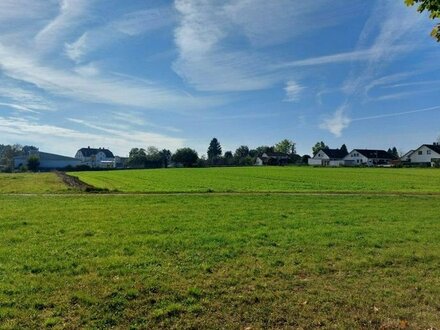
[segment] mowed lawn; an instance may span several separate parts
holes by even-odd
[[[354,168],[324,168],[302,167],[239,167],[235,168],[206,168],[184,169],[166,169],[88,172],[74,172],[69,174],[76,176],[83,181],[96,187],[123,192],[264,192],[368,192],[377,193],[386,192],[423,193],[440,193],[440,170],[436,169]]]
[[[161,328],[256,329],[260,328],[389,329],[424,329],[440,327],[440,196],[367,196],[207,195],[48,195],[44,196],[0,195],[0,328],[101,328],[142,329]],[[430,170],[418,176],[436,177]],[[161,171],[139,171],[160,176]],[[109,175],[122,175],[126,172],[109,172]],[[383,175],[399,172],[377,171]]]
[[[0,194],[9,193],[59,193],[66,192],[70,190],[62,181],[60,178],[53,173],[16,173],[12,174],[0,173]]]

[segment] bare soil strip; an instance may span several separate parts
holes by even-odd
[[[63,181],[63,183],[72,188],[76,190],[80,190],[80,191],[93,193],[100,192],[108,192],[108,189],[98,188],[86,183],[82,181],[77,177],[69,175],[64,172],[56,171],[56,175]]]

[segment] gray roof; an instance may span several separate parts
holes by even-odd
[[[353,149],[355,150],[367,158],[372,159],[370,158],[387,159],[395,159],[395,157],[384,150],[380,150],[362,149]]]
[[[89,157],[98,154],[99,152],[103,152],[107,158],[114,158],[114,157],[113,153],[109,150],[104,148],[92,148],[88,147],[86,148],[82,148],[77,151],[80,151],[83,155],[85,157]]]

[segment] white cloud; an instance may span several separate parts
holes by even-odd
[[[383,52],[383,49],[376,47],[371,47],[373,48],[352,51],[334,54],[310,58],[279,64],[273,67],[280,68],[297,67],[312,66],[332,64],[351,62],[360,61],[368,61],[373,59]],[[389,50],[394,51],[403,51],[409,49],[409,46],[400,45],[398,46],[390,46]]]
[[[97,66],[93,63],[89,63],[89,64],[75,67],[74,71],[80,75],[85,77],[89,77],[98,76],[100,73],[100,71]]]
[[[3,84],[0,88],[0,100],[3,99],[2,105],[7,106],[7,105],[18,110],[30,112],[49,111],[54,110],[53,103],[36,94],[35,92],[22,88],[9,84],[4,81],[3,80]]]
[[[0,116],[0,132],[6,143],[13,143],[36,144],[40,146],[42,150],[56,152],[73,155],[78,148],[89,145],[102,146],[111,146],[112,151],[121,155],[126,155],[132,147],[154,145],[161,148],[168,148],[174,150],[180,147],[184,144],[185,140],[160,134],[146,132],[135,130],[121,130],[109,129],[103,126],[76,119],[71,120],[71,121],[90,129],[89,131],[81,131],[54,125],[42,124],[21,118],[13,117],[4,117]]]
[[[108,23],[86,31],[77,39],[70,43],[65,43],[65,53],[69,58],[78,63],[84,60],[84,57],[90,53],[124,38],[137,36],[143,34],[159,30],[172,24],[174,20],[174,12],[168,7],[159,7],[156,8],[131,12],[117,19],[113,20]]]
[[[199,98],[191,96],[185,93],[133,80],[98,76],[94,77],[84,77],[66,69],[60,70],[41,65],[35,60],[14,49],[6,48],[0,44],[0,65],[6,75],[14,79],[33,84],[38,87],[54,94],[88,102],[130,106],[148,109],[162,109],[173,110],[193,108],[201,108],[208,105],[220,104],[219,100],[214,98]]]
[[[94,0],[61,0],[58,15],[52,20],[41,30],[38,33],[34,38],[37,49],[43,52],[47,52],[58,45],[59,39],[69,36],[73,32],[73,28],[83,23],[86,18],[87,20],[87,12]]]
[[[71,43],[65,43],[65,52],[67,56],[71,59],[76,62],[79,62],[80,58],[85,54],[86,50],[86,46],[87,40],[86,42],[87,37],[87,33],[83,33],[75,42]]]
[[[338,137],[342,135],[342,131],[350,125],[351,121],[351,120],[345,113],[347,108],[343,106],[338,109],[337,109],[333,115],[328,117],[323,120],[319,126],[319,128],[326,130],[327,130],[333,134]]]
[[[284,88],[285,94],[286,94],[285,101],[292,102],[298,101],[299,98],[301,93],[304,89],[305,88],[297,83],[297,82],[291,80],[286,82],[286,84]]]

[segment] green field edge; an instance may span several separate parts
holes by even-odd
[[[110,196],[180,196],[184,195],[197,196],[229,196],[245,195],[264,196],[282,195],[303,196],[385,196],[395,196],[410,197],[425,196],[440,197],[440,192],[376,192],[330,191],[264,191],[221,191],[217,192],[209,191],[163,191],[141,192],[102,191],[94,191],[90,192],[74,191],[65,191],[67,192],[43,193],[26,193],[20,192],[0,193],[0,196],[101,196],[105,195]]]

